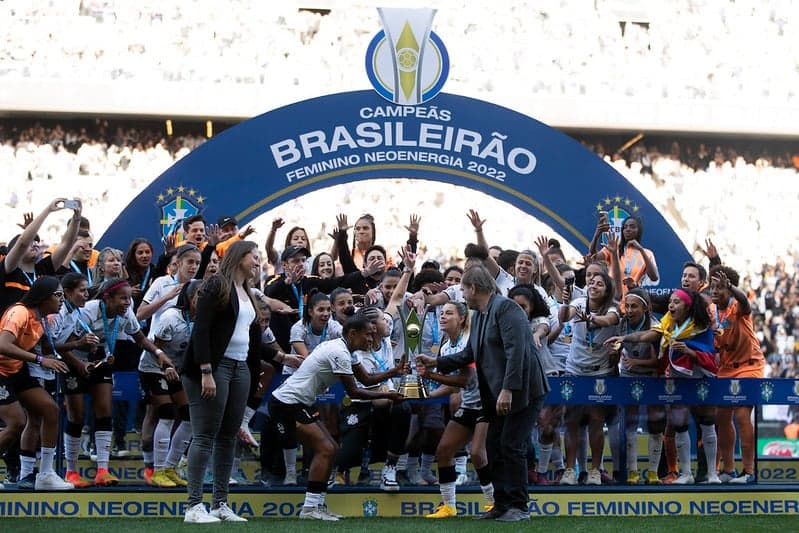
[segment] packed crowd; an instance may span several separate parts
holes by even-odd
[[[464,2],[456,8],[451,2],[441,3],[435,27],[453,49],[470,50],[476,41],[486,50],[460,58],[450,83],[454,87],[478,87],[486,93],[513,86],[529,72],[536,72],[535,82],[524,86],[518,96],[644,97],[653,100],[746,100],[758,102],[795,101],[799,75],[795,65],[780,66],[783,58],[797,57],[797,34],[791,22],[797,13],[795,4],[752,0],[709,4],[691,1],[613,6],[608,3],[519,1],[498,6]],[[360,57],[378,28],[373,7],[360,2],[320,2],[321,9],[298,9],[291,3],[201,1],[192,3],[145,1],[72,0],[60,2],[2,2],[0,18],[11,21],[0,43],[0,77],[114,82],[141,81],[262,85],[270,92],[287,92],[322,86],[333,92],[349,86],[362,69],[359,61],[337,61],[334,69],[331,59]],[[331,61],[331,68],[319,68],[320,61]],[[488,65],[494,76],[483,77]]]
[[[470,456],[488,506],[494,503],[490,454],[485,456],[487,418],[483,418],[474,369],[458,370],[435,355],[454,360],[468,347],[472,308],[481,293],[490,301],[495,291],[518,303],[529,325],[533,365],[549,376],[796,377],[797,276],[795,265],[777,264],[746,275],[726,265],[727,253],[707,239],[704,249],[709,269],[699,262],[676,265],[660,260],[642,243],[643,223],[636,215],[626,219],[617,235],[600,216],[590,248],[571,266],[557,240],[540,236],[521,252],[489,244],[500,231],[473,210],[466,215],[475,243],[465,246],[462,264],[440,263],[423,254],[424,222],[414,214],[402,226],[407,236],[385,248],[377,244],[379,219],[366,214],[353,221],[340,213],[324,246],[312,241],[301,225],[284,232],[285,220],[274,218],[263,247],[248,239],[255,229],[228,216],[209,224],[200,214],[186,219],[161,251],[143,239],[96,252],[81,201],[61,198],[21,222],[22,232],[11,241],[0,264],[3,316],[0,320],[0,381],[5,392],[0,411],[5,426],[0,441],[8,463],[23,488],[62,490],[89,486],[76,469],[84,420],[91,420],[98,470],[93,484],[104,487],[119,482],[108,470],[112,449],[124,449],[124,428],[113,427],[112,372],[138,369],[147,407],[142,429],[146,482],[156,487],[188,486],[191,509],[187,521],[236,520],[226,503],[228,480],[246,446],[259,446],[249,426],[259,406],[268,405],[268,417],[261,434],[262,484],[307,485],[305,512],[309,518],[336,519],[323,503],[328,484],[351,484],[350,471],[360,466],[360,481],[368,480],[370,462],[384,463],[379,485],[386,491],[398,490],[401,483],[440,485],[443,503],[432,518],[454,516],[455,487],[469,480],[465,467]],[[752,407],[654,406],[625,413],[623,425],[617,408],[545,405],[527,451],[530,484],[675,483],[754,483]],[[409,372],[425,379],[433,397],[449,397],[449,402],[409,406],[396,391]],[[655,282],[665,269],[682,269],[682,283],[665,301],[638,287],[645,276]],[[41,250],[38,232],[52,214],[72,213],[57,245]],[[406,314],[413,308],[423,317],[415,365],[407,359]],[[63,372],[67,420],[63,436],[55,433],[54,377]],[[351,401],[312,408],[316,397],[340,379]],[[200,502],[206,465],[214,482],[214,514],[207,515]],[[63,437],[67,468],[63,480],[52,470],[56,442]],[[702,434],[698,472],[692,471],[689,425]],[[638,421],[648,434],[646,471],[638,469]],[[603,472],[606,427],[615,471]],[[619,464],[621,435],[627,436],[627,465]],[[736,426],[742,451],[740,472],[735,461]],[[500,393],[497,415],[510,417],[511,403],[503,407]],[[283,374],[284,383],[266,398],[274,378]],[[188,482],[176,467],[188,455]],[[304,443],[303,466],[298,466],[297,442]],[[39,444],[41,459],[39,474],[33,473]],[[83,403],[84,393],[92,396],[91,414]]]

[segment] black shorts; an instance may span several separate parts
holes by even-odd
[[[103,364],[98,366],[85,378],[74,372],[67,373],[64,377],[64,393],[68,395],[81,394],[87,394],[93,386],[101,384],[113,385],[112,370],[111,364]]]
[[[352,402],[351,404],[342,408],[340,412],[339,421],[339,429],[342,434],[359,428],[370,427],[372,416],[372,406],[371,402]]]
[[[27,390],[41,386],[38,379],[30,376],[27,364],[23,364],[19,371],[8,376],[0,375],[0,405],[8,405],[13,403],[19,401],[19,394]]]
[[[451,420],[469,429],[473,432],[477,424],[481,422],[487,422],[482,410],[483,409],[472,409],[459,407],[453,415]]]
[[[151,396],[173,395],[183,390],[182,385],[180,381],[174,382],[169,382],[163,374],[148,372],[139,372],[139,379],[144,395],[145,400],[149,401]]]
[[[319,419],[319,414],[314,406],[308,406],[301,404],[285,404],[272,397],[269,404],[270,415],[279,435],[283,439],[294,440],[296,433],[296,428],[297,424],[301,424],[306,425],[316,423]]]

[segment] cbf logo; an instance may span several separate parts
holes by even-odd
[[[729,387],[729,391],[731,395],[736,396],[740,393],[741,389],[740,380],[736,379],[734,379],[730,381]]]
[[[599,395],[601,395],[605,393],[607,389],[606,384],[604,379],[596,379],[594,385],[594,392]]]
[[[598,217],[606,216],[610,225],[610,230],[616,237],[621,238],[622,223],[631,215],[636,213],[640,208],[630,199],[617,194],[614,196],[607,196],[599,200],[595,206]],[[607,233],[602,233],[601,242],[603,245],[607,245]]]
[[[164,239],[172,234],[182,233],[182,224],[183,220],[199,213],[205,198],[196,189],[178,185],[180,186],[167,188],[165,192],[158,195],[157,198],[161,216],[160,221],[162,237]]]
[[[699,400],[704,402],[708,397],[710,392],[710,388],[707,382],[703,381],[697,385],[696,392],[697,396]]]
[[[794,380],[793,392],[795,395],[799,395],[799,380],[795,381]]]
[[[666,394],[669,395],[673,395],[676,389],[675,383],[673,379],[666,379],[664,385],[664,389]]]
[[[643,396],[645,388],[643,383],[640,381],[634,381],[630,386],[630,395],[636,402],[640,401]]]
[[[773,384],[769,381],[761,383],[760,387],[760,391],[761,397],[765,402],[769,402],[773,396],[774,390]]]
[[[427,9],[377,8],[383,28],[372,40],[366,52],[365,65],[368,78],[377,93],[387,100],[399,105],[417,105],[429,101],[441,91],[448,76],[449,68],[449,57],[442,41],[431,29],[436,10]]]
[[[560,393],[563,399],[567,401],[573,397],[574,391],[574,383],[568,380],[564,380],[560,386]]]
[[[377,501],[373,500],[365,500],[362,505],[363,515],[365,517],[374,517],[378,515],[378,505]]]

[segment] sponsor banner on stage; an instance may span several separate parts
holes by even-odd
[[[743,492],[739,493],[707,492],[678,493],[666,492],[607,493],[601,494],[582,493],[532,494],[529,510],[533,516],[652,516],[773,515],[799,515],[799,492]],[[0,517],[58,517],[95,518],[116,517],[139,518],[182,518],[188,506],[184,492],[142,493],[103,492],[101,496],[97,493],[5,493],[0,501]],[[349,517],[420,517],[433,512],[439,504],[439,494],[329,493],[326,501],[331,510]],[[298,516],[303,503],[303,493],[242,493],[232,492],[228,503],[236,513],[246,518],[290,518]],[[484,502],[481,493],[458,494],[458,515],[473,516],[482,514]]]

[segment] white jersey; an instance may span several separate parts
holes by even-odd
[[[394,368],[393,351],[389,338],[383,338],[379,349],[375,351],[365,351],[357,350],[352,353],[351,362],[352,368],[357,365],[361,365],[367,374],[373,374],[385,372]],[[359,388],[368,389],[377,389],[384,385],[390,390],[396,390],[394,382],[390,379],[384,382],[373,385],[368,387],[359,382],[357,382]],[[367,400],[353,399],[352,402],[367,402],[372,400]]]
[[[505,269],[500,268],[499,272],[495,279],[498,289],[503,296],[507,296],[509,290],[516,285],[514,277],[504,270]],[[461,284],[457,284],[446,288],[443,292],[447,295],[450,301],[465,303],[465,301]]]
[[[610,348],[604,345],[605,341],[616,334],[617,326],[587,328],[585,321],[573,322],[573,335],[569,353],[566,363],[566,372],[571,375],[586,376],[599,376],[613,373],[613,369],[610,364],[609,352]],[[579,314],[586,311],[587,303],[586,298],[579,298],[571,301],[570,306],[575,308]],[[607,313],[621,314],[615,306],[610,306]]]
[[[296,371],[286,379],[280,387],[273,392],[273,397],[284,404],[301,404],[309,406],[315,403],[316,397],[338,381],[338,375],[352,375],[351,353],[344,340],[340,338],[324,342],[315,348]]]
[[[158,322],[158,328],[151,331],[151,335],[165,342],[164,351],[178,369],[183,368],[183,357],[191,336],[191,323],[184,314],[183,310],[173,307],[164,312]],[[139,360],[138,370],[141,372],[162,374],[163,372],[155,357],[145,350]]]
[[[80,316],[84,324],[90,328],[92,333],[100,339],[100,344],[98,348],[98,356],[102,359],[104,351],[107,351],[106,346],[106,338],[105,327],[109,328],[109,334],[113,335],[114,327],[115,317],[106,317],[106,325],[104,328],[104,321],[102,312],[100,306],[101,300],[90,300],[80,311]],[[125,334],[131,337],[140,332],[140,327],[132,308],[129,306],[124,315],[117,317],[117,340],[122,340],[122,335]],[[76,337],[80,337],[86,333],[81,323],[76,323],[73,333]],[[85,361],[88,360],[88,353],[76,350],[72,353],[80,359]]]
[[[293,343],[298,342],[303,342],[306,346],[307,350],[309,354],[319,345],[327,341],[341,338],[343,330],[341,324],[334,320],[329,320],[327,324],[319,335],[313,332],[312,327],[299,320],[291,328],[290,332],[291,354],[298,354],[294,348]],[[297,370],[291,367],[284,366],[283,371],[283,375],[292,374]]]

